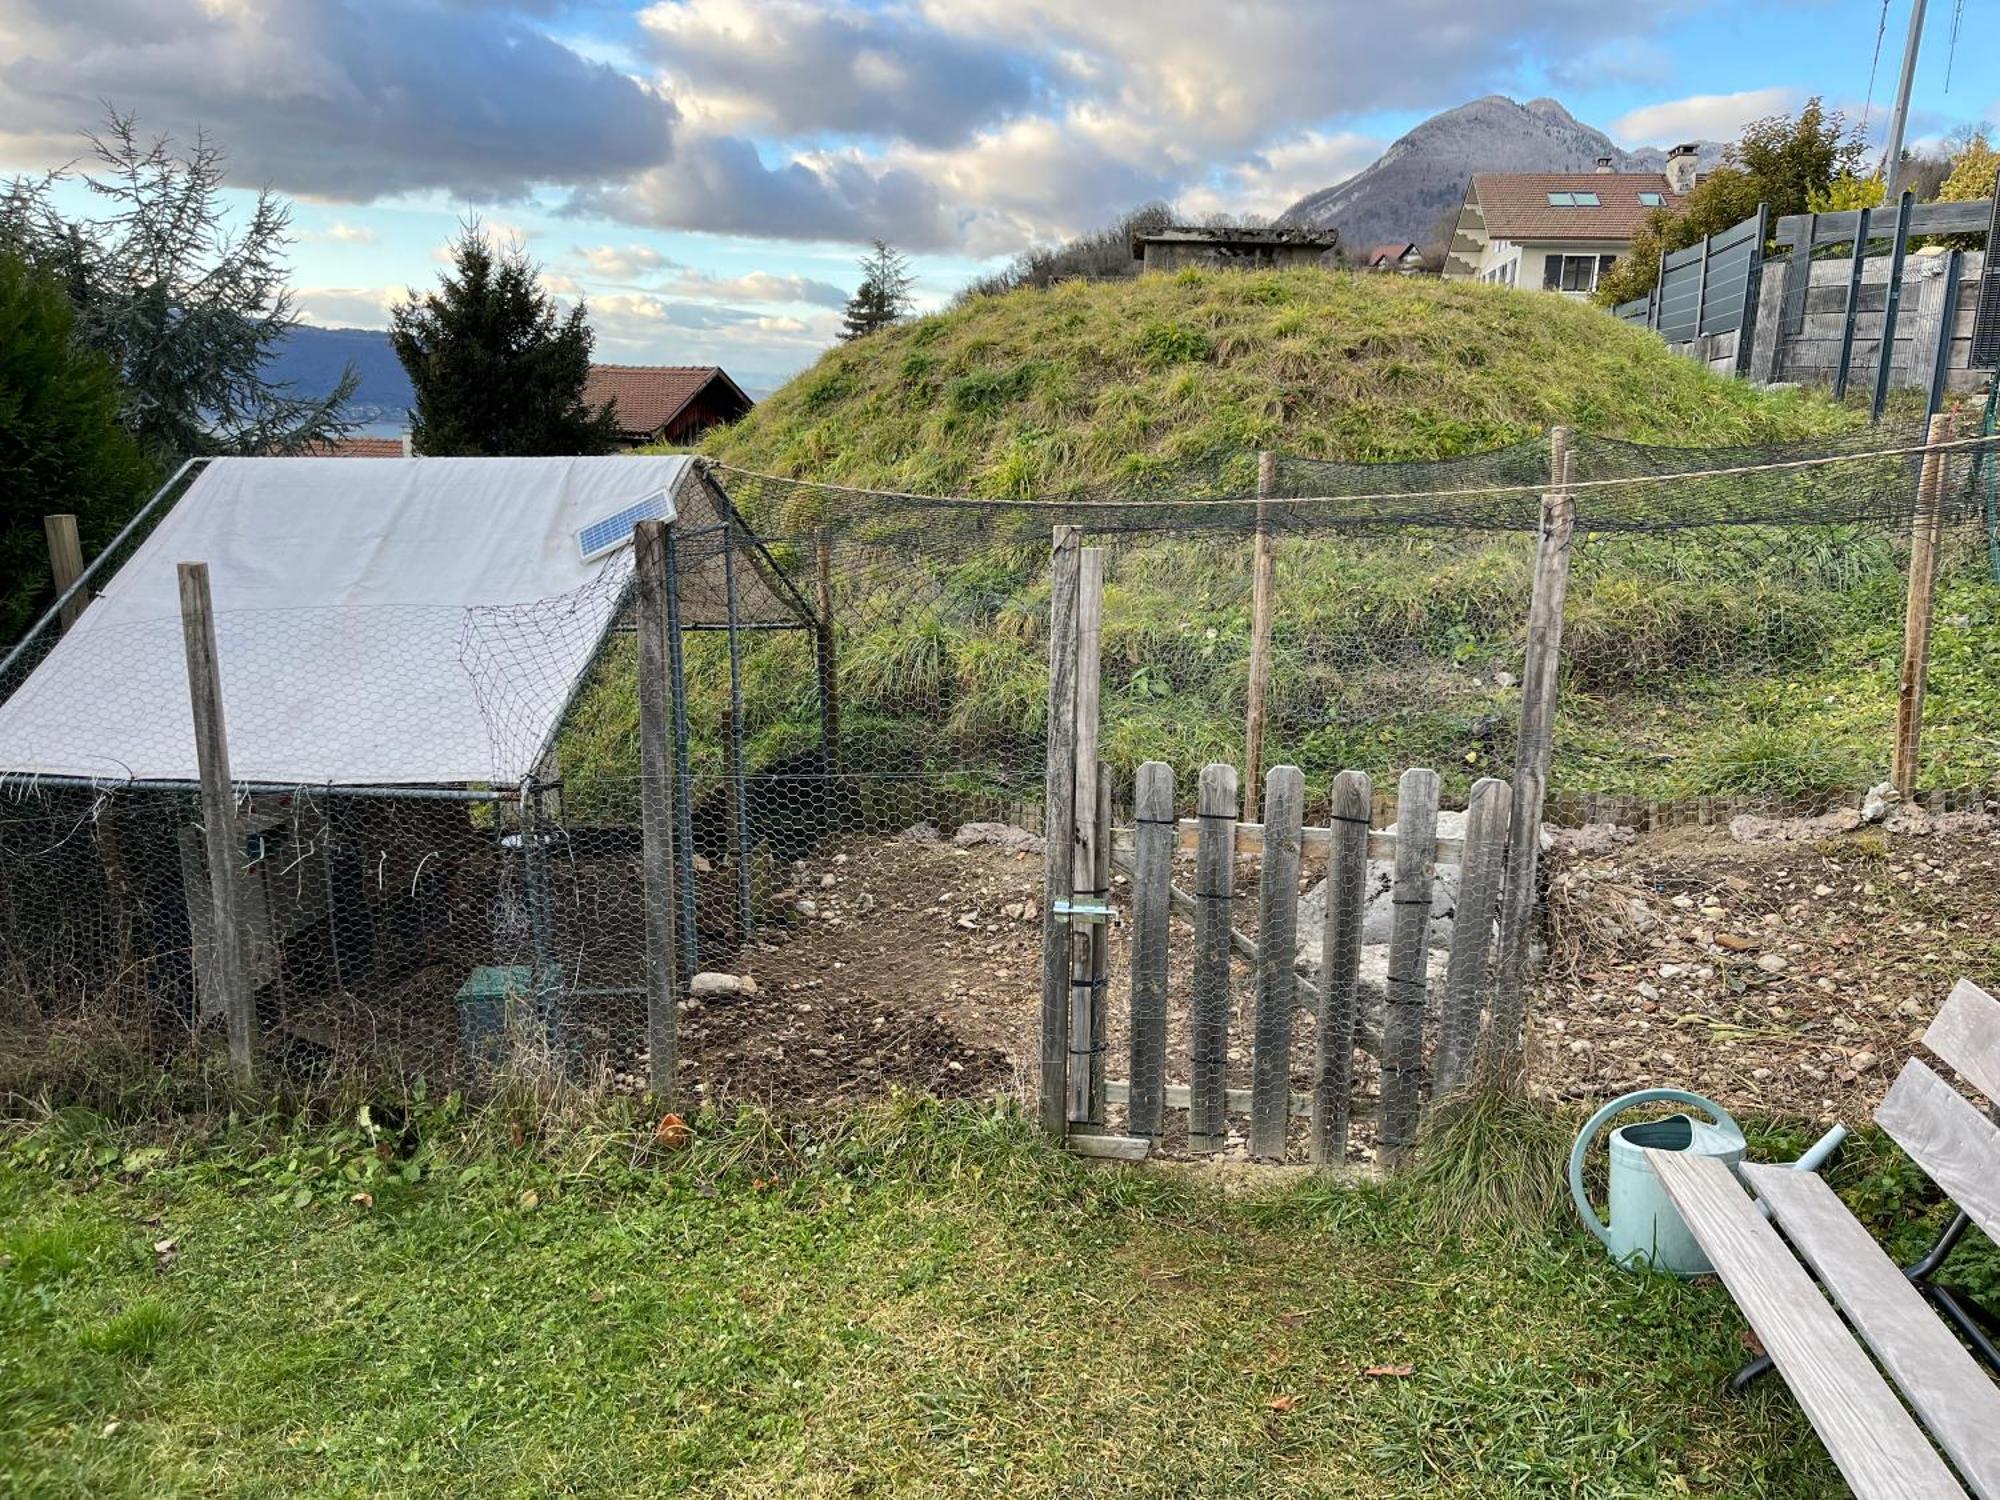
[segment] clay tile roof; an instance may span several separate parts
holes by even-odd
[[[308,456],[334,457],[400,458],[405,456],[403,441],[400,437],[347,436],[304,450]]]
[[[1627,242],[1653,209],[1639,200],[1640,193],[1658,193],[1670,209],[1681,202],[1662,173],[1582,173],[1558,174],[1474,174],[1470,194],[1477,202],[1488,238],[1523,241],[1576,239]],[[1550,193],[1589,192],[1598,195],[1599,206],[1553,206],[1547,201]]]
[[[647,366],[592,364],[583,390],[585,403],[594,408],[609,402],[615,406],[619,430],[632,434],[652,434],[666,425],[711,381],[719,378],[728,383],[729,377],[718,367]]]
[[[1384,261],[1397,262],[1407,253],[1417,247],[1413,243],[1406,242],[1393,244],[1387,243],[1377,245],[1370,249],[1365,258],[1364,264],[1372,266]]]

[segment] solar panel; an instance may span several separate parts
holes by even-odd
[[[639,521],[652,519],[673,520],[676,513],[671,495],[662,488],[610,515],[590,523],[576,534],[581,559],[587,562],[605,554],[628,542]]]

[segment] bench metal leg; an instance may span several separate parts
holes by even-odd
[[[1733,1395],[1740,1394],[1758,1379],[1769,1373],[1776,1367],[1769,1355],[1761,1355],[1742,1366],[1732,1375],[1727,1383],[1727,1391]]]

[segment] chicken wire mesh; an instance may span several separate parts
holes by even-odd
[[[1337,771],[1370,773],[1381,826],[1405,768],[1435,767],[1449,815],[1479,777],[1513,775],[1521,654],[1550,449],[1536,442],[1449,463],[1345,466],[1281,457],[1259,503],[1255,454],[1138,473],[1114,489],[1030,504],[865,492],[716,468],[706,479],[730,502],[676,532],[672,562],[680,1089],[688,1096],[815,1108],[905,1087],[947,1094],[1023,1088],[1034,1072],[1042,915],[1040,835],[1046,757],[1049,527],[1076,524],[1108,551],[1100,744],[1123,827],[1141,761],[1171,764],[1185,816],[1204,763],[1243,763],[1254,531],[1270,529],[1276,587],[1264,762],[1304,770],[1308,824],[1322,824]],[[593,584],[560,597],[466,610],[218,611],[224,699],[237,766],[241,909],[266,1065],[302,1077],[352,1068],[474,1088],[523,1063],[631,1090],[648,1084],[638,660],[630,555],[620,554]],[[1577,518],[1552,785],[1556,821],[1693,819],[1852,800],[1885,773],[1891,740],[1922,432],[1890,428],[1806,447],[1676,451],[1581,439],[1570,450]],[[6,923],[5,1054],[16,1087],[89,1032],[116,1027],[158,1061],[210,1044],[204,860],[191,778],[133,776],[131,763],[187,735],[179,621],[162,620],[120,643],[127,679],[8,686],[57,696],[66,734],[101,752],[94,785],[16,773],[0,784],[0,920]],[[1935,505],[1943,540],[1924,784],[1982,794],[1995,772],[1991,456],[1962,446],[1941,463]],[[458,769],[447,784],[344,785],[324,747],[382,755],[427,742]],[[1107,1053],[1128,1043],[1129,886],[1114,882]],[[1187,1081],[1188,927],[1175,916],[1168,1083]],[[418,660],[450,659],[479,731],[437,746],[447,714]],[[1232,925],[1256,938],[1258,861],[1238,866]],[[1248,972],[1232,983],[1230,1037],[1248,1037]],[[1309,850],[1301,875],[1307,938],[1324,858]],[[1313,1036],[1295,1028],[1294,1088],[1309,1082]],[[1225,1082],[1248,1085],[1249,1049],[1232,1041]],[[1365,1014],[1356,1119],[1374,1084]],[[8,770],[32,771],[36,746],[5,745]],[[269,696],[230,690],[232,680],[285,683]]]

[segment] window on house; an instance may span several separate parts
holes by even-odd
[[[1573,193],[1571,196],[1576,206],[1593,207],[1600,206],[1600,199],[1598,194],[1593,191]]]
[[[1650,207],[1659,207],[1664,205],[1664,195],[1658,192],[1638,192],[1637,198],[1640,205]]]
[[[1543,289],[1586,294],[1594,290],[1599,277],[1616,257],[1605,256],[1551,253],[1544,261]]]
[[[1547,194],[1547,199],[1550,206],[1574,206],[1574,197],[1573,193],[1552,191]]]

